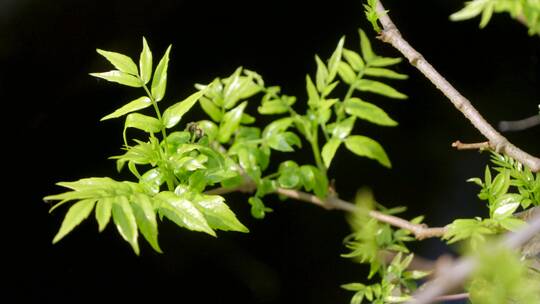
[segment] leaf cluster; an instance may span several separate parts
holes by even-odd
[[[402,229],[394,229],[386,223],[381,223],[370,217],[367,212],[373,208],[377,208],[386,214],[396,214],[405,210],[401,207],[387,209],[376,202],[370,190],[364,188],[358,192],[356,203],[359,210],[348,219],[354,233],[346,238],[346,246],[352,251],[341,256],[351,258],[356,262],[369,264],[370,268],[368,279],[377,274],[381,282],[370,285],[359,283],[344,284],[342,288],[355,292],[351,300],[352,304],[359,304],[365,299],[373,303],[397,303],[404,302],[410,299],[410,295],[416,288],[416,281],[426,276],[426,272],[407,270],[414,256],[406,246],[406,242],[413,241],[410,231]],[[422,217],[418,217],[410,221],[417,224],[421,222]],[[391,262],[386,261],[390,253],[395,254]]]
[[[495,13],[508,13],[512,18],[517,19],[524,23],[529,29],[529,34],[531,35],[540,33],[540,3],[535,0],[474,0],[466,2],[465,7],[450,16],[450,19],[454,21],[460,21],[470,19],[481,15],[480,28],[485,27],[489,22],[494,12]]]
[[[486,166],[483,180],[480,178],[472,178],[467,180],[481,187],[478,198],[487,202],[487,207],[489,211],[489,218],[483,219],[479,218],[469,219],[458,219],[448,226],[448,231],[444,237],[450,243],[467,239],[471,241],[474,248],[480,243],[485,241],[485,236],[500,233],[507,231],[514,231],[523,225],[524,221],[516,217],[515,214],[518,208],[526,209],[540,204],[540,175],[532,173],[530,169],[524,166],[518,162],[506,156],[492,152],[491,161],[493,164],[493,170],[498,173],[493,177],[491,168]]]

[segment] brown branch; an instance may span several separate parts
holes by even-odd
[[[460,294],[455,294],[439,296],[434,299],[436,303],[437,302],[446,301],[451,301],[467,299],[469,298],[469,293],[458,293]]]
[[[438,297],[462,285],[468,278],[477,266],[479,262],[477,258],[472,256],[467,256],[461,258],[441,272],[436,278],[426,283],[426,287],[419,289],[417,293],[413,294],[414,300],[407,303],[414,304],[426,304],[435,302]],[[497,245],[513,250],[518,249],[525,244],[532,238],[540,232],[540,212],[537,212],[525,227],[515,232],[507,233]]]
[[[452,147],[456,148],[458,150],[483,150],[490,149],[491,147],[489,141],[477,143],[463,143],[458,140],[452,143]]]
[[[374,210],[370,210],[368,213],[369,216],[377,220],[409,231],[419,240],[436,237],[442,237],[448,229],[445,227],[433,227],[431,228],[424,224],[415,224],[401,218]],[[356,212],[360,210],[356,205],[338,198],[335,194],[329,195],[326,199],[322,199],[312,194],[292,189],[287,189],[278,187],[275,192],[280,195],[301,201],[310,203],[329,210],[340,210],[350,212]],[[229,188],[217,188],[204,192],[207,194],[220,195],[235,192],[240,192],[249,193],[255,191],[256,185],[251,181],[247,181],[240,186]]]
[[[377,10],[383,29],[378,38],[390,44],[404,55],[409,61],[414,66],[440,90],[451,102],[472,124],[481,133],[489,140],[490,146],[495,147],[495,151],[505,154],[515,159],[531,169],[534,172],[540,172],[540,159],[530,155],[512,144],[487,122],[477,110],[472,105],[469,100],[462,95],[417,51],[405,40],[393,22],[389,17],[380,1],[378,1]]]

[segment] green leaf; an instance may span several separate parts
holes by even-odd
[[[326,197],[328,190],[328,180],[325,174],[322,173],[318,168],[311,165],[304,165],[300,167],[300,171],[302,175],[302,181],[306,190],[310,191],[312,189],[318,197],[322,198]]]
[[[399,63],[403,60],[401,58],[381,57],[377,56],[370,61],[370,66],[375,67],[382,67],[394,65]]]
[[[467,3],[465,7],[459,11],[450,15],[450,20],[455,21],[460,21],[473,18],[479,15],[483,11],[485,3],[487,2],[484,1],[472,1],[468,3]]]
[[[340,76],[347,84],[352,85],[356,80],[357,76],[353,70],[350,65],[345,62],[340,62],[338,66],[338,72]]]
[[[126,118],[124,129],[124,133],[127,128],[135,128],[144,131],[148,133],[156,133],[161,130],[162,126],[159,120],[153,117],[152,117],[137,113],[130,113]]]
[[[112,199],[107,197],[99,200],[96,205],[95,215],[98,223],[98,228],[100,232],[102,232],[110,221],[112,206]]]
[[[332,137],[338,138],[343,140],[344,139],[350,134],[354,126],[354,125],[356,118],[353,116],[351,116],[334,125],[331,131],[332,135]]]
[[[279,167],[278,171],[280,175],[278,179],[278,182],[281,187],[288,188],[294,188],[300,185],[302,179],[301,173],[297,164],[293,161],[286,161],[281,163]]]
[[[163,99],[166,90],[167,76],[168,65],[169,59],[169,55],[172,45],[170,45],[167,49],[164,55],[158,64],[154,73],[154,77],[152,81],[151,89],[151,93],[155,101],[159,101]]]
[[[236,216],[224,202],[224,197],[213,195],[204,195],[195,201],[195,205],[203,214],[211,228],[226,231],[236,231],[246,233],[250,230],[242,224],[237,218]]]
[[[216,122],[220,122],[223,116],[223,114],[219,108],[209,99],[203,96],[204,97],[201,97],[199,101],[200,101],[201,108],[209,115],[212,120]]]
[[[319,99],[320,101],[319,95],[317,89],[314,84],[309,75],[306,75],[306,89],[308,96],[308,105],[312,108],[317,108],[320,102]]]
[[[322,155],[323,161],[326,167],[329,168],[331,162],[334,157],[335,154],[341,143],[341,139],[333,137],[323,146],[322,151]]]
[[[56,243],[69,233],[78,225],[85,219],[87,218],[93,209],[96,201],[95,199],[86,199],[78,202],[72,205],[68,211],[57,234],[56,235],[53,240],[53,244]]]
[[[498,220],[510,217],[517,209],[520,205],[520,203],[518,202],[511,202],[513,203],[509,203],[503,204],[496,208],[493,213],[493,217],[494,219]]]
[[[356,88],[361,91],[366,91],[397,99],[406,99],[407,96],[391,87],[383,83],[376,81],[364,79],[360,79]]]
[[[225,114],[219,128],[218,140],[222,143],[228,142],[231,136],[238,128],[240,124],[243,112],[247,105],[246,100],[239,105]]]
[[[356,136],[351,136],[345,139],[345,145],[349,150],[357,155],[362,156],[376,160],[382,165],[388,168],[391,168],[391,163],[386,153],[380,144],[374,140],[365,136],[355,135]]]
[[[247,200],[251,206],[251,214],[254,218],[258,219],[262,219],[265,217],[265,213],[271,211],[271,209],[267,208],[259,197],[251,197]]]
[[[137,67],[131,58],[125,55],[119,53],[106,51],[98,49],[97,48],[97,52],[104,57],[118,70],[122,72],[136,76],[138,73]]]
[[[333,53],[330,58],[328,64],[328,77],[326,81],[328,83],[332,82],[335,77],[337,73],[338,67],[338,65],[341,61],[342,54],[343,50],[343,46],[345,41],[345,37],[343,37],[339,40],[338,45]]]
[[[359,71],[363,69],[365,65],[365,64],[360,55],[357,53],[351,50],[345,49],[343,49],[343,55],[345,59],[349,64],[355,71]]]
[[[358,98],[354,97],[344,102],[345,110],[348,114],[353,115],[357,117],[382,126],[396,126],[397,122],[392,119],[388,116],[384,110],[373,104],[365,102]]]
[[[393,71],[389,69],[372,67],[369,67],[364,70],[364,73],[369,76],[382,77],[393,79],[407,79],[408,77],[407,75],[398,73]]]
[[[225,87],[223,91],[223,97],[225,101],[223,106],[227,109],[234,107],[238,101],[249,97],[257,93],[261,90],[260,86],[254,83],[251,77],[246,77],[240,76],[243,67],[239,67],[230,77],[225,80]]]
[[[294,151],[293,147],[290,145],[286,138],[285,133],[275,133],[266,138],[267,142],[267,143],[272,149],[283,152],[290,152]]]
[[[321,59],[316,55],[315,57],[317,65],[316,80],[316,86],[319,92],[323,92],[326,86],[328,77],[328,70],[327,68]]]
[[[102,120],[101,121],[114,118],[117,118],[129,113],[143,109],[152,105],[150,98],[146,96],[143,96],[128,103],[120,108],[109,114],[100,119]]]
[[[174,193],[169,191],[163,191],[154,197],[162,202],[159,206],[159,212],[164,216],[178,225],[186,228],[190,230],[204,232],[213,236],[217,236],[210,226],[204,216],[193,203],[183,198],[181,198]]]
[[[139,249],[137,240],[138,236],[137,225],[134,213],[132,208],[129,203],[128,199],[126,197],[120,196],[113,202],[112,209],[112,215],[118,231],[123,238],[125,240],[131,245],[134,251],[138,255],[139,253]]]
[[[359,29],[360,43],[361,50],[363,58],[367,61],[365,62],[370,62],[372,59],[376,57],[371,47],[371,44],[367,36],[363,30]]]
[[[133,209],[137,225],[142,234],[152,247],[155,250],[160,253],[162,253],[158,243],[158,231],[156,218],[156,214],[153,207],[152,203],[149,197],[145,195],[141,194],[136,194],[133,198],[131,206]]]
[[[114,70],[110,71],[101,73],[90,73],[90,75],[96,77],[104,79],[111,82],[115,82],[124,85],[134,87],[141,87],[144,85],[143,84],[140,80],[140,79],[135,76],[122,72],[118,70]]]
[[[182,101],[175,104],[165,110],[162,117],[164,126],[167,128],[171,128],[177,125],[180,121],[184,114],[188,112],[202,96],[204,92],[202,91],[198,91],[188,97]]]
[[[143,36],[143,48],[140,57],[139,61],[140,77],[145,85],[146,84],[150,81],[152,73],[152,54],[150,49],[145,38]]]

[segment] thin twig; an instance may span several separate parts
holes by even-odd
[[[505,154],[515,159],[531,169],[534,172],[540,172],[540,159],[529,154],[523,151],[511,143],[486,121],[482,116],[472,105],[469,100],[462,95],[417,51],[405,40],[393,22],[389,17],[380,0],[378,1],[376,9],[383,29],[379,36],[382,41],[389,43],[403,54],[409,61],[414,66],[432,82],[473,125],[479,131],[489,140],[490,146],[495,148],[495,151]]]
[[[503,121],[499,122],[498,129],[502,132],[507,132],[520,131],[528,129],[540,124],[540,114],[523,119],[514,121]]]
[[[491,149],[490,145],[488,141],[484,142],[476,143],[463,143],[459,140],[452,143],[452,147],[456,148],[458,150],[482,150]]]
[[[424,224],[415,224],[401,218],[374,210],[370,210],[367,214],[371,217],[387,224],[410,231],[414,235],[416,239],[420,240],[428,238],[439,237],[443,236],[448,229],[445,227],[433,227],[431,228]],[[324,200],[312,194],[292,189],[287,189],[278,187],[275,192],[280,195],[301,201],[310,203],[329,210],[340,210],[350,212],[356,212],[360,209],[355,205],[347,201],[340,199],[334,194],[329,196]],[[220,195],[235,192],[242,192],[247,193],[255,191],[256,187],[254,183],[250,181],[246,181],[245,183],[239,186],[231,188],[218,188],[206,191],[206,194]]]
[[[440,297],[435,298],[435,302],[448,301],[453,301],[467,299],[469,298],[469,293],[458,293],[460,294],[455,294],[439,296]]]
[[[438,276],[434,279],[425,284],[426,288],[421,288],[417,293],[413,294],[414,300],[407,303],[414,304],[426,304],[435,302],[438,297],[462,285],[467,279],[477,266],[479,262],[477,257],[467,256],[461,258],[450,266]],[[525,227],[515,232],[507,233],[497,245],[515,250],[527,243],[530,239],[540,232],[540,213],[537,213]]]

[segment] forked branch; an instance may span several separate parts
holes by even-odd
[[[515,159],[531,169],[534,172],[540,172],[540,159],[531,155],[515,146],[511,143],[483,118],[481,114],[476,110],[469,100],[459,93],[429,62],[405,40],[387,13],[381,2],[378,1],[376,10],[383,28],[379,36],[381,40],[390,44],[402,53],[409,61],[414,66],[440,90],[451,102],[473,125],[489,141],[489,145],[497,152],[505,154]]]

